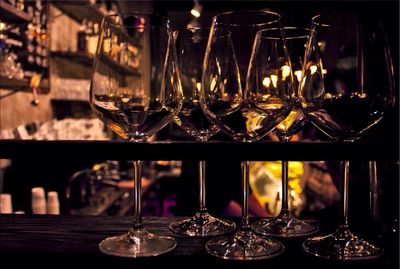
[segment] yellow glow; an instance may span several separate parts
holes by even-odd
[[[298,70],[294,72],[294,74],[296,77],[298,82],[302,81],[301,80],[302,75],[302,71],[300,70]]]
[[[327,70],[326,69],[322,69],[322,74],[325,74],[323,75],[327,74]]]
[[[283,65],[281,69],[282,73],[282,80],[285,80],[290,74],[291,69],[290,68],[288,65],[284,65],[284,67]]]
[[[198,82],[196,84],[196,88],[200,93],[201,88],[201,84],[202,83]]]
[[[0,23],[0,31],[4,30],[5,28],[5,23],[1,22]]]
[[[277,86],[278,77],[275,75],[271,75],[271,80],[274,88],[278,87]]]
[[[318,69],[316,65],[312,65],[311,67],[310,65],[310,70],[311,74],[313,74],[318,71],[316,70]]]
[[[270,86],[271,80],[269,77],[264,77],[263,81],[262,82],[263,85],[268,88]]]
[[[200,12],[194,9],[192,9],[191,12],[192,15],[197,18],[200,17],[201,13],[200,15]]]
[[[213,92],[216,92],[217,91],[216,86],[217,82],[217,78],[215,77],[214,76],[211,80],[210,86],[210,90]]]

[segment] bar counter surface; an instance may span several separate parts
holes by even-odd
[[[392,268],[398,268],[398,255],[390,245],[386,246],[384,256],[374,260],[346,262],[332,261],[314,257],[306,253],[302,249],[303,238],[281,240],[285,245],[285,251],[282,255],[268,260],[254,261],[232,261],[220,259],[207,254],[204,246],[209,238],[189,238],[175,235],[168,230],[168,224],[182,218],[174,217],[149,217],[144,219],[144,223],[151,232],[175,237],[178,245],[173,251],[156,257],[140,258],[122,258],[105,255],[98,250],[98,243],[107,236],[122,234],[129,229],[132,218],[128,217],[93,216],[73,216],[61,215],[57,216],[45,215],[0,215],[0,263],[7,266],[0,268],[21,268],[20,266],[28,265],[33,268],[64,268],[68,266],[95,268],[156,268],[216,268],[270,268],[280,269],[289,268],[377,268],[381,269]],[[394,238],[397,242],[393,245],[398,249],[398,237]],[[320,233],[326,233],[322,226]]]

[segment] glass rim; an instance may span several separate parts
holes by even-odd
[[[261,37],[259,38],[272,39],[281,39],[277,37],[267,36],[262,36],[263,33],[275,31],[283,31],[283,38],[286,40],[293,40],[297,39],[308,38],[310,34],[311,33],[315,31],[306,27],[288,26],[285,27],[279,28],[274,28],[264,29],[257,31],[257,35]],[[308,34],[302,35],[289,35],[289,37],[287,37],[286,30],[290,30],[303,31]]]
[[[150,27],[155,27],[155,26],[148,25],[150,26],[143,25],[135,26],[127,26],[125,25],[120,23],[116,23],[114,18],[118,17],[125,18],[131,16],[139,16],[156,17],[161,19],[165,22],[165,26],[170,27],[171,19],[165,16],[157,14],[146,13],[136,12],[129,12],[131,13],[127,13],[122,16],[120,14],[116,13],[109,14],[105,16],[104,17],[102,21],[104,22],[108,21],[108,24],[114,26],[112,27],[131,29],[144,29]]]
[[[249,10],[241,10],[239,11],[231,11],[220,13],[214,16],[213,15],[212,22],[213,24],[224,25],[228,25],[236,27],[243,26],[260,26],[269,25],[275,23],[280,22],[281,18],[281,16],[279,13],[271,11],[267,11]],[[261,14],[268,15],[273,15],[277,17],[277,18],[269,22],[257,23],[240,24],[234,23],[230,23],[218,22],[217,19],[218,18],[229,15],[236,14],[245,14],[248,13]]]
[[[311,19],[312,24],[315,25],[326,27],[330,27],[330,25],[322,22],[320,22],[316,19],[321,18],[322,14],[318,14],[318,15],[313,16]]]

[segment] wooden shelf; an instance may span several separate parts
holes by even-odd
[[[0,0],[0,18],[2,21],[9,22],[30,22],[32,18],[27,13],[16,8],[7,2],[3,0]]]
[[[17,91],[28,91],[28,92],[32,91],[32,90],[30,86],[30,81],[27,79],[22,79],[22,80],[11,78],[13,79],[10,79],[6,77],[0,77],[0,89],[12,90]],[[46,79],[42,79],[40,83],[40,89],[39,94],[45,94],[49,93],[50,90],[49,85],[49,81]]]
[[[50,158],[57,158],[65,160],[71,159],[94,160],[113,160],[122,159],[133,160],[137,159],[142,160],[213,160],[217,161],[221,159],[228,160],[248,160],[255,161],[280,160],[305,161],[310,160],[314,161],[325,160],[399,160],[398,141],[388,142],[292,142],[288,143],[267,141],[248,143],[210,141],[212,142],[177,142],[173,141],[142,143],[114,141],[43,141],[21,140],[0,140],[0,158],[8,159],[30,157],[40,152],[43,159]]]
[[[90,67],[94,66],[93,65],[94,56],[86,53],[78,52],[70,52],[52,51],[51,53],[51,57],[56,58],[61,58],[80,63],[81,64]],[[125,66],[114,61],[112,58],[102,54],[101,56],[101,60],[105,63],[111,67],[115,69],[120,69],[124,70],[127,74],[138,76],[140,76],[140,73]]]
[[[92,67],[94,58],[94,56],[86,53],[78,52],[70,52],[56,51],[52,51],[50,54],[51,57],[56,58],[61,58],[76,62],[89,67]]]
[[[74,1],[51,1],[51,3],[63,12],[76,21],[80,23],[85,19],[95,22],[100,24],[104,15],[94,6],[90,4],[87,0],[76,0]]]

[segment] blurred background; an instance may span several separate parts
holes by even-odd
[[[177,29],[193,26],[209,27],[213,16],[224,11],[239,10],[272,10],[281,14],[285,26],[309,27],[311,17],[321,11],[346,10],[365,13],[382,19],[392,52],[398,86],[399,37],[399,3],[395,1],[178,1],[114,1],[92,0],[66,1],[0,0],[0,44],[1,66],[0,89],[0,139],[69,140],[121,140],[93,115],[89,105],[89,91],[92,65],[101,21],[104,15],[115,13],[143,12],[161,14],[170,18]],[[60,207],[56,214],[107,215],[130,215],[133,183],[130,160],[106,160],[99,162],[72,160],[67,162],[58,160],[56,155],[49,161],[41,161],[39,151],[36,156],[23,156],[19,159],[0,160],[0,193],[12,194],[12,212],[34,214],[31,204],[32,187],[43,188],[43,193],[56,192]],[[143,215],[159,216],[192,215],[198,207],[198,174],[196,162],[178,160],[174,161],[145,161],[143,172]],[[338,163],[320,161],[312,162],[289,162],[290,207],[297,216],[332,219],[334,225],[337,219],[339,193],[338,167]],[[222,161],[207,163],[207,203],[209,212],[218,216],[240,216],[240,163],[226,163]],[[250,206],[251,216],[272,216],[279,213],[281,196],[281,162],[252,162],[250,179],[252,192]],[[388,227],[398,226],[399,164],[394,162],[378,162],[379,188],[374,189],[379,198],[380,214],[375,220],[384,221]],[[351,218],[356,220],[354,225],[371,222],[370,203],[371,186],[369,179],[369,163],[365,161],[354,164],[350,188],[358,190],[350,197]],[[397,98],[396,108],[363,140],[384,141],[399,141],[399,115]],[[193,139],[173,123],[159,132],[151,141],[173,140],[188,141]],[[293,140],[304,141],[328,140],[310,124]],[[142,65],[140,56],[133,47],[127,64],[133,69]],[[227,136],[219,133],[210,140],[230,140]],[[117,52],[118,57],[124,62],[124,55]],[[277,140],[271,134],[265,140]]]

